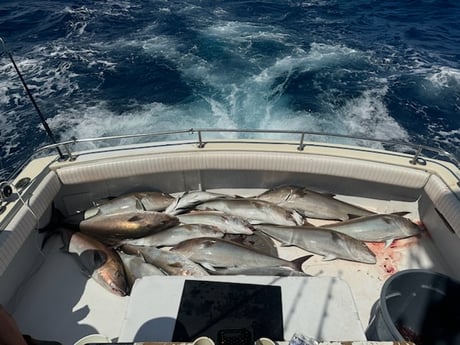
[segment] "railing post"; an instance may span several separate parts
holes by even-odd
[[[203,148],[205,145],[202,140],[201,130],[198,130],[198,138],[199,142],[197,147],[199,148]]]
[[[410,159],[410,164],[416,165],[419,157],[422,151],[422,147],[420,146],[419,146],[413,158],[412,159],[411,161]]]
[[[303,151],[304,147],[304,139],[305,133],[302,133],[301,136],[300,143],[298,147],[297,146],[297,150],[302,151]]]

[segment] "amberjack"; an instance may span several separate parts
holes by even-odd
[[[421,229],[409,219],[402,216],[408,213],[406,212],[398,212],[400,213],[380,214],[372,215],[341,222],[326,225],[321,227],[337,231],[359,240],[369,242],[385,242],[387,247],[396,239],[401,239],[417,235],[421,233]]]
[[[215,226],[223,232],[227,234],[245,234],[249,235],[253,234],[252,226],[245,218],[233,215],[228,214],[224,212],[216,211],[192,211],[194,212],[184,213],[177,216],[181,223],[190,224],[205,224]]]
[[[197,209],[202,210],[215,210],[246,218],[251,223],[267,223],[285,225],[300,225],[305,223],[304,218],[294,210],[289,210],[267,201],[249,199],[237,198],[235,199],[222,199],[214,200],[202,203],[196,206]]]
[[[82,232],[97,238],[108,245],[114,245],[125,239],[131,239],[143,237],[163,230],[176,225],[179,223],[178,218],[161,212],[151,211],[136,211],[131,212],[112,214],[100,214],[84,220],[74,226]],[[66,224],[64,219],[64,224]]]
[[[179,253],[192,260],[199,263],[209,270],[214,270],[220,268],[230,268],[247,269],[259,267],[286,267],[293,270],[302,271],[301,265],[312,255],[299,258],[293,261],[289,261],[270,255],[266,254],[236,243],[226,240],[214,238],[199,238],[195,239],[187,240],[172,248],[171,251]]]
[[[128,244],[140,246],[156,246],[154,247],[172,246],[176,245],[185,240],[200,237],[211,237],[222,238],[225,234],[215,226],[202,224],[183,224],[181,225],[177,225],[159,232],[143,237],[136,239],[124,240],[120,242],[123,244]]]
[[[187,191],[177,198],[166,208],[165,213],[175,215],[186,212],[186,211],[203,202],[217,199],[234,198],[237,196],[232,195],[203,191]]]
[[[123,263],[125,270],[127,281],[130,287],[131,288],[136,280],[146,276],[162,276],[166,274],[159,268],[151,264],[146,262],[142,256],[134,255],[130,255],[120,251],[121,252],[117,252],[121,259]]]
[[[209,273],[201,266],[179,253],[160,249],[155,247],[143,246],[137,246],[126,244],[120,247],[122,251],[128,254],[139,255],[143,257],[145,261],[161,269],[169,275],[188,276],[209,276]]]
[[[284,245],[293,245],[315,254],[323,255],[324,260],[342,259],[370,264],[376,263],[375,256],[363,242],[344,234],[323,228],[319,229],[315,227],[297,227],[277,226],[266,224],[256,225],[256,229],[274,238],[279,241]]]
[[[65,251],[75,256],[84,273],[91,277],[102,286],[113,293],[120,296],[124,296],[128,294],[128,286],[125,274],[124,267],[120,258],[115,250],[106,246],[97,240],[87,235],[80,232],[75,232],[65,229],[60,229],[63,240]]]
[[[335,199],[333,194],[319,193],[303,187],[289,186],[281,186],[269,190],[255,197],[256,199],[268,201],[289,209],[295,210],[307,217],[330,220],[347,220],[351,218],[370,215],[375,213],[360,207]]]

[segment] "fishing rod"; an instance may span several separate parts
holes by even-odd
[[[46,120],[36,102],[16,63],[10,51],[6,47],[4,40],[0,37],[0,42],[3,48],[3,51],[6,52],[17,74],[18,75],[25,90],[38,115],[43,126],[52,143],[57,145],[57,142]],[[66,159],[62,152],[58,146],[56,146],[56,151],[57,149],[60,159]]]

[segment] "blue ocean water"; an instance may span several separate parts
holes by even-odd
[[[20,1],[2,0],[0,7],[0,34],[13,54],[50,126],[60,141],[74,136],[79,138],[195,127],[263,129],[285,129],[321,131],[409,141],[442,148],[459,155],[460,121],[460,2],[456,0],[326,0],[292,1],[153,0],[149,1],[127,0],[40,0]],[[0,55],[0,176],[6,176],[37,148],[49,142],[7,56]]]

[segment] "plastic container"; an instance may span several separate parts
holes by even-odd
[[[426,270],[413,269],[398,272],[388,279],[383,285],[380,298],[372,308],[370,321],[366,331],[367,340],[380,341],[411,341],[418,345],[460,345],[460,283],[442,274]]]

